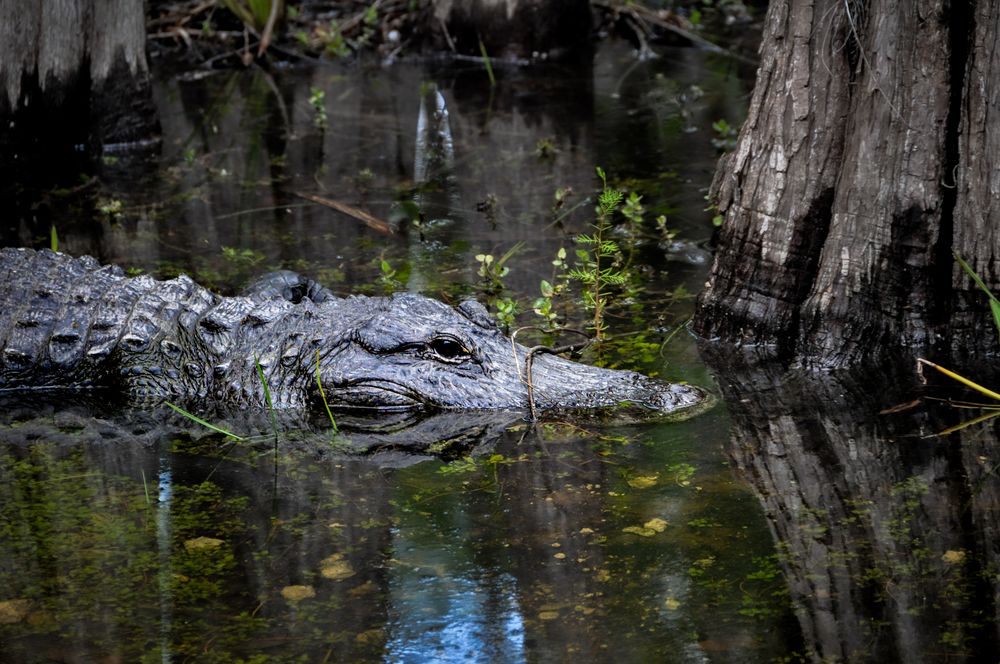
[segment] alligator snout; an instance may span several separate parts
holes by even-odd
[[[647,413],[651,415],[690,415],[692,410],[700,410],[711,403],[711,397],[705,390],[688,384],[666,382],[629,371],[612,370],[584,365],[554,356],[540,356],[533,363],[531,380],[536,407],[541,409],[600,410],[625,410],[635,413]]]

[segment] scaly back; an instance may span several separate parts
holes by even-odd
[[[183,327],[189,329],[219,298],[184,276],[161,282],[146,276],[128,278],[120,267],[100,265],[91,257],[75,258],[45,250],[15,249],[0,249],[0,299],[4,309],[0,317],[0,389],[29,389],[81,388],[119,385],[127,372],[135,370],[123,357],[132,354],[145,355],[154,344],[161,344],[163,352],[180,354],[180,347],[172,340]]]

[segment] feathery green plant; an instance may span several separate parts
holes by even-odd
[[[627,275],[614,264],[622,257],[618,243],[607,239],[614,213],[621,207],[624,197],[622,191],[608,187],[605,173],[602,168],[596,166],[596,172],[602,182],[602,188],[595,211],[596,215],[592,234],[582,234],[574,240],[583,247],[577,250],[578,265],[567,273],[568,277],[580,283],[583,287],[584,304],[594,311],[592,326],[596,339],[601,340],[605,332],[604,314],[608,299],[608,288],[626,285]]]

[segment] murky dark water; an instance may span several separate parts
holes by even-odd
[[[819,383],[754,372],[722,380],[729,404],[688,421],[624,426],[600,421],[548,421],[532,427],[517,414],[440,415],[427,420],[343,418],[339,436],[315,421],[283,415],[276,445],[264,413],[218,413],[216,421],[252,438],[239,445],[166,412],[119,411],[102,404],[5,402],[0,441],[0,653],[5,661],[390,661],[911,661],[974,657],[996,641],[996,482],[988,434],[977,428],[944,441],[913,436],[942,429],[950,415],[874,413],[913,396],[911,380]],[[640,63],[621,45],[603,44],[592,66],[502,71],[496,89],[477,65],[421,63],[163,78],[156,89],[165,139],[161,152],[143,157],[109,155],[83,176],[69,163],[56,191],[26,182],[1,230],[4,244],[48,246],[53,224],[62,249],[164,276],[183,271],[224,292],[271,268],[296,268],[342,293],[411,289],[449,299],[482,293],[476,254],[500,255],[524,241],[508,262],[507,294],[530,305],[560,246],[569,249],[592,218],[596,164],[618,185],[642,193],[648,220],[664,213],[674,237],[652,229],[626,240],[648,288],[615,310],[611,333],[642,331],[640,341],[618,342],[596,359],[709,386],[713,382],[688,334],[668,335],[692,313],[690,297],[704,282],[712,224],[703,199],[716,159],[712,121],[739,123],[748,87],[729,62],[686,48]],[[370,223],[315,202],[320,196],[373,214]]]

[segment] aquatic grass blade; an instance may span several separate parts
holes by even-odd
[[[54,252],[58,252],[59,248],[59,242],[58,238],[57,229],[53,223],[50,228],[50,249]]]
[[[272,10],[272,5],[276,5],[277,0],[247,0],[254,20],[254,25],[258,30],[264,27]]]
[[[265,401],[267,405],[271,419],[275,438],[277,440],[278,431],[275,411],[268,382],[264,374],[263,369],[256,354],[254,356],[256,369],[264,391]]]
[[[936,364],[923,358],[917,358],[918,365],[925,365],[930,366],[947,376],[973,389],[990,398],[1000,401],[1000,394],[982,386],[969,379],[966,378],[957,373]]]
[[[256,370],[263,387],[265,399],[267,405],[272,414],[274,409],[270,391],[268,383],[264,374],[262,366],[260,365],[258,357],[254,355]]]
[[[994,320],[995,325],[998,331],[998,339],[1000,339],[1000,301],[994,299],[990,299],[990,305]]]
[[[212,430],[239,441],[243,441],[246,439],[227,430],[211,424],[204,420],[194,415],[170,402],[164,401],[165,404],[183,416],[203,426]]]
[[[315,376],[320,395],[333,429],[334,433],[338,432],[337,424],[330,408],[321,382],[320,371],[320,352],[317,348],[316,355],[316,361]]]
[[[496,87],[496,79],[492,68],[491,61],[484,44],[480,38],[479,41],[479,47],[490,83],[491,87]]]
[[[953,256],[958,263],[980,289],[988,296],[991,310],[996,328],[998,332],[998,338],[1000,338],[1000,301],[992,292],[979,276],[961,257],[957,252],[953,252]]]
[[[1000,410],[992,410],[974,418],[949,427],[934,434],[923,436],[924,438],[935,437],[943,437],[992,419],[1000,415]]]

